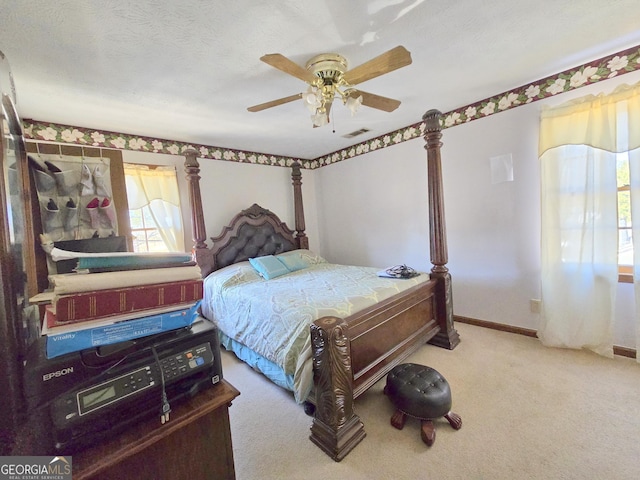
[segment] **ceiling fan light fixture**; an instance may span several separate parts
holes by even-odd
[[[356,97],[352,95],[350,97],[349,95],[345,101],[346,108],[347,107],[351,113],[351,116],[355,116],[358,110],[362,103],[363,99],[362,94],[357,97]]]
[[[311,120],[314,127],[321,127],[328,124],[329,122],[328,116],[325,111],[318,110],[315,114],[311,115]]]
[[[306,92],[301,95],[305,104],[306,105],[314,110],[321,106],[321,102],[320,95],[318,95],[317,89],[313,86],[309,86]]]

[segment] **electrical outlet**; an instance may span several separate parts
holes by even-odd
[[[531,313],[540,313],[541,301],[540,299],[531,299],[530,302],[530,309]]]

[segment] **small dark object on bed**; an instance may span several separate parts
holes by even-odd
[[[400,265],[396,265],[392,267],[386,269],[385,271],[389,276],[397,278],[412,278],[421,274],[414,269],[404,264]]]

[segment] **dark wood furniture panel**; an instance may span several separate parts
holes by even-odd
[[[176,480],[235,479],[235,475],[228,408],[239,393],[232,385],[224,381],[198,394],[188,401],[172,408],[170,421],[162,426],[158,416],[126,431],[107,442],[77,454],[73,455],[73,480],[120,480],[128,478],[139,480]]]
[[[15,89],[12,82],[8,62],[0,51],[0,68],[3,80],[10,79],[8,83],[1,85],[0,100],[0,363],[2,370],[0,377],[0,389],[4,414],[0,418],[0,455],[5,455],[11,450],[25,413],[22,398],[22,366],[27,340],[24,326],[30,319],[29,314],[34,312],[29,306],[30,286],[35,284],[34,270],[33,239],[29,232],[33,231],[30,200],[28,193],[27,159],[21,123],[15,105]]]

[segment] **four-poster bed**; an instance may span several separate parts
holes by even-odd
[[[430,258],[433,265],[429,277],[399,293],[345,317],[327,316],[315,320],[309,325],[313,376],[313,390],[310,398],[315,407],[310,439],[336,461],[340,460],[365,437],[363,424],[353,409],[353,400],[386,375],[389,371],[426,342],[452,350],[460,341],[453,324],[451,279],[447,266],[447,252],[440,158],[441,139],[440,111],[430,110],[423,116],[426,126],[424,136],[427,150],[430,229]],[[206,232],[199,185],[199,168],[196,151],[187,151],[185,165],[189,187],[195,256],[205,278],[213,272],[235,267],[251,258],[309,248],[305,230],[301,185],[300,164],[292,165],[295,213],[295,231],[291,230],[271,212],[255,205],[237,214],[218,237],[212,238],[213,244],[210,249],[205,242]]]

